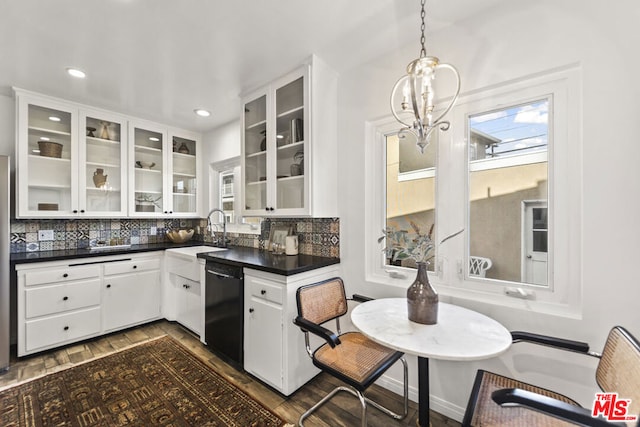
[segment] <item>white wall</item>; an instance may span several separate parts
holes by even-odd
[[[241,152],[241,145],[240,120],[236,120],[220,126],[210,132],[203,135],[204,158],[204,169],[206,176],[205,182],[206,188],[203,194],[207,195],[208,203],[205,202],[207,213],[211,208],[218,207],[218,193],[217,191],[218,173],[222,164],[230,163],[222,169],[228,169],[230,164],[236,162],[239,166],[239,159]]]
[[[503,2],[493,12],[449,27],[437,34],[428,34],[428,53],[457,66],[462,75],[464,93],[555,68],[577,63],[582,71],[583,93],[583,119],[582,130],[583,161],[582,244],[574,244],[573,250],[582,252],[582,279],[583,307],[581,319],[569,319],[461,300],[454,302],[480,311],[501,321],[507,328],[553,334],[586,341],[599,352],[610,328],[620,323],[640,338],[639,290],[636,264],[640,251],[640,228],[637,222],[640,188],[640,146],[638,142],[640,131],[640,85],[636,76],[640,61],[636,53],[640,38],[637,28],[640,8],[634,0],[621,0],[604,7],[595,1],[567,0],[561,2],[542,0],[537,2]],[[339,160],[341,239],[341,262],[348,291],[376,296],[401,296],[405,290],[366,282],[364,236],[365,176],[364,167],[365,123],[388,115],[388,97],[391,88],[406,66],[418,54],[417,43],[412,43],[398,52],[384,55],[369,64],[341,73],[339,109]],[[522,379],[562,391],[590,407],[596,387],[593,372],[596,360],[519,343],[501,358],[475,363],[431,361],[432,404],[434,409],[458,418],[465,407],[476,368],[481,367],[515,375]],[[412,388],[417,386],[415,362],[414,358],[410,362]]]
[[[5,95],[0,94],[0,155],[7,155],[12,157],[12,169],[14,168],[15,158],[14,160],[15,146],[15,103],[13,98]]]

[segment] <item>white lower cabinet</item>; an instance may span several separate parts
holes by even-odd
[[[159,269],[111,276],[104,275],[103,314],[104,321],[103,325],[105,332],[108,332],[159,318],[160,314],[160,273]]]
[[[189,329],[202,339],[204,335],[203,303],[201,297],[203,293],[201,284],[204,261],[200,262],[195,256],[187,256],[169,249],[165,254],[165,269],[163,297],[163,316],[169,320],[175,321]]]
[[[153,253],[83,258],[60,261],[16,264],[18,312],[17,320],[18,330],[18,357],[67,344],[152,320],[160,318],[161,279],[160,268],[163,251]]]
[[[296,291],[300,286],[321,281],[339,275],[338,266],[330,266],[290,276],[285,276],[244,268],[244,310],[244,369],[285,395],[289,395],[315,376],[319,371],[313,364],[305,349],[304,336],[300,329],[293,324],[293,319],[297,316]]]

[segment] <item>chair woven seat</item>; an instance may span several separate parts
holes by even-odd
[[[340,336],[341,344],[333,348],[328,344],[324,344],[314,352],[314,364],[322,370],[332,371],[351,386],[363,391],[382,374],[381,369],[395,363],[403,354],[378,344],[357,332],[347,332]]]
[[[541,427],[562,426],[575,426],[575,424],[563,421],[525,407],[513,407],[506,411],[491,399],[491,395],[494,391],[507,388],[517,388],[533,392],[579,406],[577,402],[561,394],[484,370],[480,370],[472,393],[478,392],[471,425],[481,427],[499,426],[512,427],[526,427],[537,426]]]
[[[361,427],[367,427],[367,406],[370,405],[397,420],[403,419],[408,414],[408,373],[407,364],[403,353],[383,346],[371,340],[359,332],[341,332],[340,318],[348,313],[348,304],[342,279],[336,277],[327,280],[302,286],[296,292],[298,315],[294,321],[304,333],[307,352],[315,366],[344,382],[346,386],[338,386],[308,410],[300,417],[298,425],[303,427],[303,421],[321,406],[339,392],[347,392],[358,398],[361,406]],[[398,360],[402,362],[404,378],[403,413],[396,413],[363,395],[365,390],[391,367]],[[312,352],[309,338],[310,332],[326,341]],[[323,325],[330,321],[335,321],[335,332]],[[363,301],[368,299],[359,295],[357,301]]]
[[[467,408],[462,423],[462,427],[517,426],[529,427],[564,426],[582,425],[587,426],[618,426],[623,425],[640,427],[640,355],[640,342],[621,326],[615,326],[610,331],[601,355],[591,351],[587,343],[525,332],[511,332],[514,342],[527,341],[534,344],[546,345],[557,350],[571,351],[600,359],[596,371],[596,381],[601,390],[606,393],[615,393],[626,402],[624,409],[628,418],[610,420],[612,406],[607,408],[586,408],[564,395],[508,377],[482,370],[478,370]],[[596,412],[596,418],[592,412]]]

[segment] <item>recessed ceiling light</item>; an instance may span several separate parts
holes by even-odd
[[[161,140],[157,137],[149,137],[149,140],[156,142],[160,141]]]
[[[86,73],[81,70],[74,68],[67,68],[66,70],[69,75],[78,78],[84,78],[86,77]]]
[[[282,135],[278,135],[280,134],[276,135],[276,138],[278,139],[282,139],[285,137]]]
[[[60,122],[62,120],[59,117],[55,116],[51,116],[50,115],[49,120],[56,122]]]
[[[49,137],[40,137],[40,140],[47,141],[51,140],[50,139]]]
[[[195,109],[194,111],[198,116],[205,117],[209,117],[211,114],[211,112],[207,110],[203,109]]]

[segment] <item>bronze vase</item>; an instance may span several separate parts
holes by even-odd
[[[417,323],[431,325],[437,323],[438,307],[439,298],[435,290],[430,284],[428,279],[426,262],[417,262],[418,272],[415,280],[410,286],[407,291],[408,316],[409,320]]]

